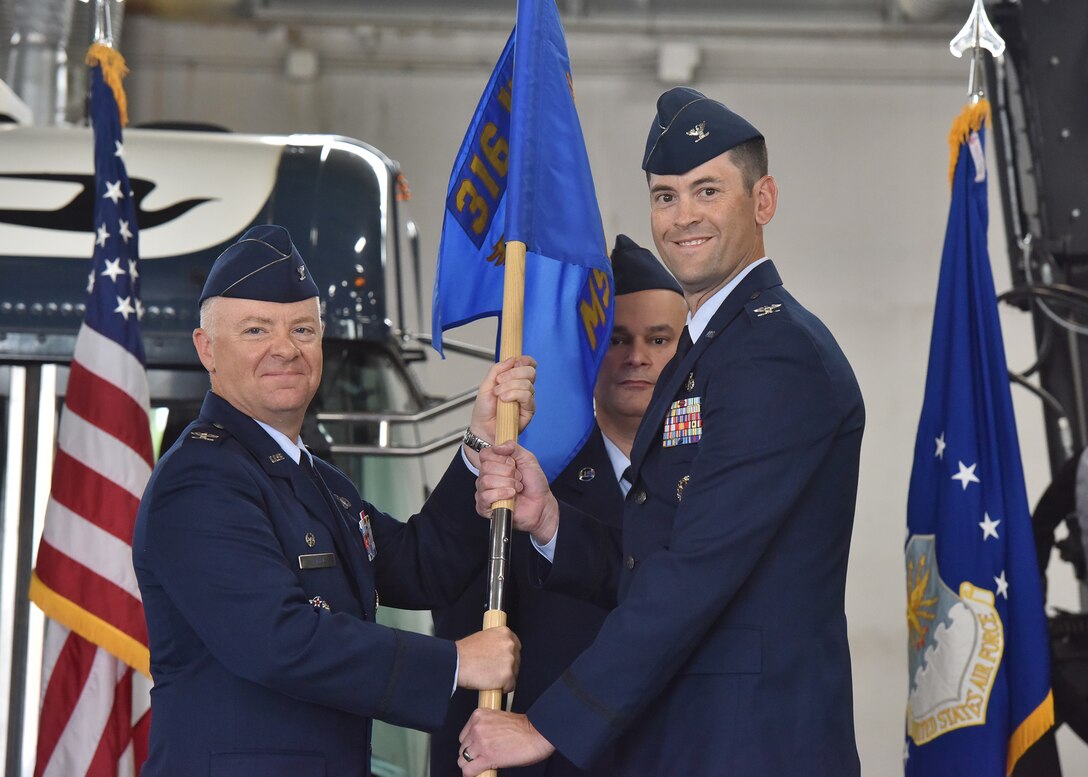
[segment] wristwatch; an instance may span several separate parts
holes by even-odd
[[[463,444],[475,451],[480,452],[483,448],[487,448],[491,447],[491,443],[479,438],[467,427],[462,440]]]

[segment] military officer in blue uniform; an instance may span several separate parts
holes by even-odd
[[[621,477],[630,463],[631,446],[660,372],[673,355],[685,322],[687,307],[679,285],[651,252],[621,233],[611,253],[615,298],[613,334],[595,385],[595,426],[586,443],[550,485],[554,494],[606,526],[620,529],[624,498],[631,485]],[[510,557],[512,574],[506,586],[508,622],[521,641],[521,661],[511,709],[523,713],[592,641],[609,609],[565,594],[540,589],[529,580],[533,551],[527,533],[514,532]],[[443,725],[431,738],[431,777],[454,777],[462,773],[457,764],[460,732],[478,703],[478,694],[458,690]],[[486,575],[484,571],[454,606],[434,611],[435,635],[456,640],[480,628],[486,601]],[[611,748],[607,748],[583,771],[559,753],[535,765],[503,770],[503,777],[608,777],[613,774]],[[484,545],[477,549],[483,563]]]
[[[863,402],[854,374],[828,329],[786,290],[776,268],[765,255],[764,230],[776,211],[778,184],[767,174],[766,146],[760,131],[725,106],[689,88],[675,88],[660,96],[642,164],[648,174],[652,230],[659,253],[682,287],[689,306],[688,337],[660,378],[634,444],[620,545],[573,507],[556,502],[530,453],[509,444],[486,453],[478,489],[478,510],[517,492],[515,523],[540,545],[538,576],[549,589],[588,594],[606,556],[617,603],[593,643],[523,715],[477,710],[462,733],[460,766],[469,777],[489,767],[525,763],[559,752],[581,766],[614,741],[618,774],[697,777],[852,777],[860,772],[853,727],[851,675],[844,596],[864,419]]]
[[[403,524],[362,499],[346,475],[308,452],[298,438],[303,416],[322,376],[322,333],[316,284],[284,228],[269,225],[252,228],[215,261],[201,296],[201,322],[193,341],[212,382],[199,416],[157,464],[140,505],[133,541],[134,564],[146,612],[154,686],[149,753],[142,775],[300,777],[369,775],[371,719],[424,729],[441,725],[455,685],[472,688],[512,687],[519,653],[516,637],[506,628],[471,635],[457,642],[387,628],[374,622],[380,593],[383,605],[422,609],[454,600],[477,572],[474,548],[487,540],[486,525],[465,510],[474,501],[474,475],[457,456],[420,513]],[[531,359],[499,364],[488,373],[473,411],[474,429],[491,434],[498,399],[524,402],[521,423],[531,414]]]

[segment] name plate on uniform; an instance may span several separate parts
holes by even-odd
[[[334,553],[318,553],[316,554],[303,554],[298,556],[299,565],[301,570],[328,568],[336,566],[336,558]]]

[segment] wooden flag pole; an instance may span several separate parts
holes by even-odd
[[[490,532],[488,572],[488,602],[482,628],[487,629],[506,625],[505,594],[514,498],[493,503]],[[507,241],[505,248],[504,292],[500,346],[500,361],[521,355],[523,340],[524,296],[526,264],[526,245],[519,241]],[[500,402],[497,416],[496,443],[518,440],[519,405],[515,402]],[[478,707],[497,711],[502,709],[502,689],[480,690]],[[498,771],[493,769],[482,773],[481,777],[496,777]]]

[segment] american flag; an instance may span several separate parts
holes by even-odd
[[[135,775],[145,758],[150,715],[147,636],[141,599],[131,561],[132,532],[138,504],[154,463],[149,421],[149,391],[139,325],[142,315],[135,210],[123,159],[122,118],[110,80],[119,88],[125,65],[117,52],[97,44],[87,58],[99,62],[92,68],[91,115],[94,129],[95,169],[94,246],[85,317],[77,338],[59,430],[51,492],[30,595],[47,616],[42,675],[42,698],[35,775],[65,777]]]

